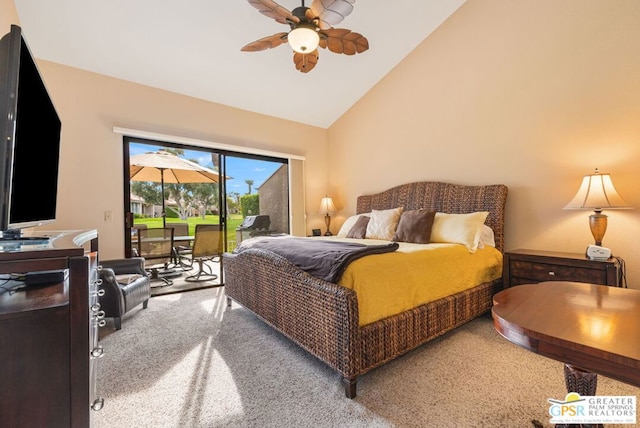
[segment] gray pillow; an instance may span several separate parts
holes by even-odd
[[[432,228],[435,216],[435,211],[429,211],[425,209],[421,209],[415,210],[404,211],[401,216],[393,241],[400,242],[406,242],[422,244],[426,244],[430,243],[431,230]]]
[[[354,225],[347,234],[346,237],[349,238],[363,239],[366,238],[366,234],[367,226],[371,218],[367,216],[360,216]]]

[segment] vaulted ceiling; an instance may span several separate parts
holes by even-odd
[[[22,29],[32,52],[38,58],[242,109],[324,128],[328,127],[463,4],[465,0],[357,0],[353,12],[336,26],[360,33],[369,40],[370,50],[348,57],[321,48],[317,66],[307,74],[297,71],[293,63],[293,52],[287,44],[260,52],[241,52],[241,48],[248,43],[279,32],[288,31],[289,27],[263,15],[245,0],[120,0],[98,1],[76,0],[14,0]],[[289,10],[302,5],[299,0],[278,0],[279,4]]]

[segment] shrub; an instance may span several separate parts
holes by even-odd
[[[259,194],[251,194],[249,195],[244,195],[240,197],[241,211],[243,217],[250,215],[259,215]]]

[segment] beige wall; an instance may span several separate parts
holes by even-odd
[[[0,0],[0,35],[3,35],[10,31],[10,24],[19,24],[17,14],[13,0]]]
[[[506,249],[525,248],[580,252],[593,242],[588,225],[589,211],[562,210],[577,191],[582,176],[597,168],[611,174],[618,191],[635,210],[605,211],[610,223],[603,243],[626,260],[629,285],[640,289],[640,253],[636,248],[640,233],[640,24],[640,3],[636,0],[548,0],[540,1],[468,0],[458,11],[329,129],[330,193],[343,210],[338,215],[343,218],[355,211],[355,197],[411,181],[436,180],[467,184],[505,183],[509,188],[506,225]]]
[[[240,110],[48,62],[38,62],[63,124],[59,183],[58,220],[53,226],[57,229],[74,229],[97,228],[100,235],[101,258],[105,259],[122,256],[124,252],[123,217],[123,149],[122,136],[113,132],[114,126],[247,147],[306,156],[307,164],[306,171],[309,176],[325,176],[322,166],[326,163],[327,130]],[[320,200],[326,180],[318,190],[309,189],[309,201]],[[113,221],[105,221],[104,211],[113,211]],[[323,220],[317,216],[318,225]]]

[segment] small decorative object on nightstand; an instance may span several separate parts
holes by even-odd
[[[527,283],[536,283],[546,281],[571,281],[622,287],[625,287],[624,274],[624,261],[618,257],[612,257],[606,260],[591,260],[584,254],[520,249],[504,253],[503,282],[504,288]]]

